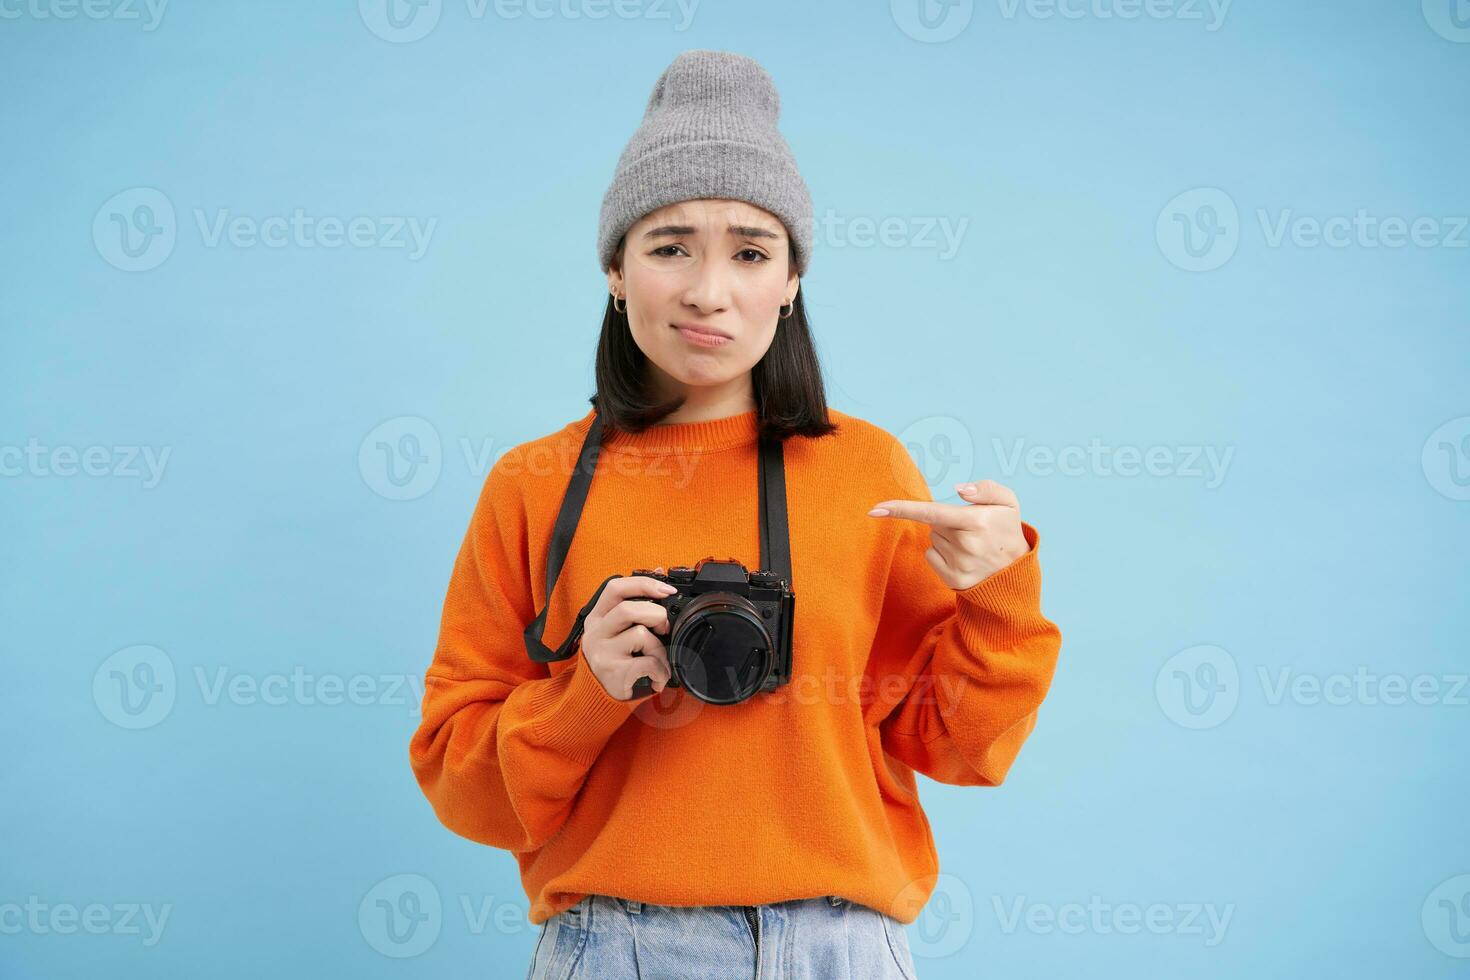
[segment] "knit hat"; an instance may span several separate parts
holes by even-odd
[[[599,259],[604,273],[610,269],[620,237],[644,215],[668,204],[700,198],[724,198],[744,201],[769,211],[783,221],[791,241],[793,266],[802,275],[810,258],[813,216],[811,200],[790,148],[778,130],[779,96],[769,74],[753,58],[729,52],[698,49],[681,52],[656,81],[641,123],[623,151],[602,202],[598,234]]]

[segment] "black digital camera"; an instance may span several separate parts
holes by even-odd
[[[642,568],[629,574],[645,576],[673,585],[678,591],[664,597],[637,596],[637,600],[660,603],[667,611],[669,630],[660,637],[665,646],[672,675],[666,687],[681,687],[704,702],[724,705],[738,703],[760,692],[773,690],[790,681],[792,670],[792,632],[794,617],[794,594],[778,573],[765,569],[749,572],[741,562],[706,557],[692,567],[675,566],[666,575]],[[652,681],[641,676],[632,688],[634,698],[651,693]]]
[[[675,566],[666,575],[642,569],[631,572],[673,585],[676,591],[665,597],[632,596],[664,606],[669,628],[662,636],[672,674],[667,686],[681,687],[703,702],[724,705],[737,704],[762,691],[774,690],[791,680],[794,612],[783,439],[761,435],[757,462],[757,514],[762,567],[753,573],[733,557],[722,561],[707,556],[694,567]],[[541,610],[523,631],[528,656],[537,663],[559,662],[575,655],[586,619],[615,575],[608,576],[577,614],[565,639],[554,649],[542,640],[554,588],[566,559],[592,481],[604,427],[601,414],[594,411],[555,520],[547,550],[545,600]],[[652,694],[651,678],[639,677],[632,686],[633,698]]]

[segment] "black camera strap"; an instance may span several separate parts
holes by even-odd
[[[602,418],[596,411],[581,447],[576,465],[563,497],[553,529],[547,559],[546,605],[523,633],[530,659],[539,662],[561,661],[570,657],[582,632],[585,618],[595,606],[608,582],[623,573],[608,576],[578,613],[566,639],[554,650],[546,646],[541,640],[553,590],[572,542],[587,496],[601,448]],[[783,445],[780,440],[762,436],[759,441],[758,464],[758,517],[760,529],[760,569],[774,572],[783,581],[790,583],[790,547],[785,486]]]

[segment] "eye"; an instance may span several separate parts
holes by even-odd
[[[756,249],[752,248],[747,248],[736,254],[744,255],[749,254],[757,257],[745,264],[758,264],[762,262],[769,261],[769,257],[765,255]]]
[[[671,249],[682,249],[682,246],[670,244],[653,249],[650,254],[655,255],[664,255],[664,257],[672,257],[672,255],[667,255],[664,250]]]

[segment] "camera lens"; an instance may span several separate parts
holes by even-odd
[[[674,624],[669,647],[671,663],[679,672],[682,683],[691,694],[709,703],[730,704],[745,700],[761,689],[771,669],[773,644],[757,610],[747,599],[732,593],[711,592],[695,597],[685,608]]]

